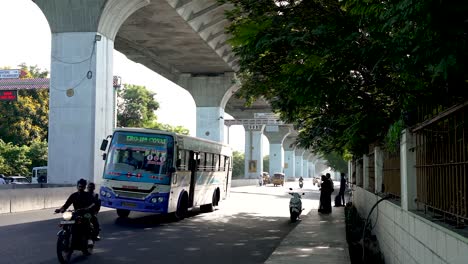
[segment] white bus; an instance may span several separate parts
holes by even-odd
[[[31,183],[47,183],[47,166],[43,166],[41,167],[34,167],[32,168],[32,172]]]
[[[213,207],[218,205],[221,200],[227,198],[231,183],[232,149],[228,146],[220,143],[178,134],[156,130],[136,128],[118,128],[114,131],[108,151],[104,156],[106,160],[100,194],[103,206],[117,209],[117,214],[121,217],[127,217],[131,211],[149,212],[161,214],[174,213],[175,219],[183,219],[191,208],[199,206],[204,211],[213,211]],[[106,151],[108,141],[104,140],[100,150]]]

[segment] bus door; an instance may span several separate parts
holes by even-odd
[[[229,180],[230,178],[229,176],[231,172],[230,168],[231,164],[230,163],[231,159],[228,157],[225,158],[226,178],[225,193],[226,199],[228,193],[230,184],[231,184]]]
[[[188,207],[193,207],[194,199],[195,188],[196,180],[196,176],[198,168],[198,164],[199,154],[192,151],[190,151],[189,156],[189,168],[191,177],[190,178],[189,198],[189,202]]]

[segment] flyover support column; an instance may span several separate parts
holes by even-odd
[[[52,32],[50,91],[49,130],[48,145],[48,178],[51,183],[75,183],[81,178],[100,183],[104,164],[101,154],[100,145],[103,138],[112,133],[113,123],[114,92],[113,87],[113,50],[115,37],[122,23],[134,12],[150,2],[143,0],[110,0],[106,1],[84,0],[78,2],[74,1],[50,0],[36,0],[35,2],[43,12],[47,19]]]
[[[309,161],[308,165],[309,169],[309,173],[308,177],[311,178],[315,177],[316,176],[315,173],[315,164],[317,160],[316,156],[312,154],[311,156],[310,154],[308,161]]]
[[[189,74],[182,75],[177,82],[180,86],[186,89],[193,97],[196,105],[196,136],[202,138],[224,143],[224,110],[228,100],[237,86],[234,85],[234,73],[225,73],[224,75],[214,76],[193,76]]]
[[[285,161],[284,162],[284,169],[285,177],[294,179],[295,177],[295,154],[294,152],[295,148],[294,141],[295,143],[295,138],[290,135],[285,138],[283,142],[284,156]]]
[[[303,178],[305,178],[309,177],[308,174],[308,169],[309,171],[308,164],[308,158],[310,154],[311,153],[307,150],[306,150],[303,155],[302,159],[303,165],[302,169],[303,173]]]
[[[263,172],[263,164],[262,141],[262,137],[263,133],[264,125],[245,125],[245,157],[244,178],[259,178],[261,173]]]
[[[290,126],[270,125],[266,125],[265,128],[264,135],[268,138],[270,146],[269,165],[269,170],[270,176],[277,172],[283,172],[283,165],[284,161],[283,156],[283,141],[286,137],[291,131]]]
[[[303,176],[302,165],[303,167],[302,157],[305,151],[304,149],[296,148],[294,152],[295,152],[295,177],[298,178],[302,176]]]

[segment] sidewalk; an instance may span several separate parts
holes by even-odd
[[[337,264],[347,264],[351,263],[348,250],[348,246],[346,241],[344,207],[332,207],[333,212],[329,215],[318,214],[317,210],[311,210],[307,215],[302,217],[302,221],[289,233],[265,263],[272,264],[316,263]]]

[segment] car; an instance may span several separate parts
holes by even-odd
[[[7,176],[9,177],[5,177],[7,182],[11,184],[30,184],[30,182],[27,177],[21,176]]]

